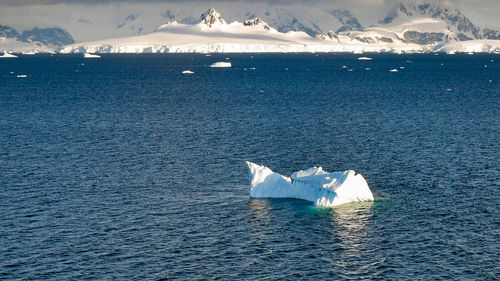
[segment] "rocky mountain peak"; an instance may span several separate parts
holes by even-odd
[[[255,19],[246,20],[243,22],[244,26],[252,26],[256,27],[257,26],[261,26],[264,30],[268,31],[271,29],[269,25],[260,18],[253,18]]]
[[[212,7],[202,14],[201,17],[202,23],[206,24],[208,27],[212,27],[213,25],[222,24],[226,24],[225,20],[222,17],[220,13],[219,13]]]

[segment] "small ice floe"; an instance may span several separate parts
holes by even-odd
[[[494,81],[490,80],[489,79],[489,83],[492,83]]]
[[[6,52],[2,55],[0,55],[0,58],[17,58],[17,56]]]
[[[452,88],[447,88],[446,91],[448,92],[452,92]]]
[[[185,70],[181,72],[183,73],[181,74],[193,74],[196,73],[190,70]]]
[[[211,54],[205,54],[206,57],[211,57]]]
[[[252,70],[255,70],[257,68],[254,67],[252,67],[248,69]]]
[[[398,69],[391,69],[390,72],[398,72]]]
[[[489,65],[484,65],[484,68],[487,68],[488,66]]]
[[[348,67],[345,65],[343,65],[342,68],[345,69]]]
[[[261,93],[264,93],[264,90],[260,90],[257,92]]]
[[[372,60],[372,58],[368,57],[359,57],[358,60]]]
[[[14,74],[13,70],[12,72],[11,70],[10,74]]]
[[[372,68],[368,67],[364,69],[367,71],[370,71],[371,69]]]
[[[28,76],[26,75],[22,74],[24,75],[18,75],[15,77],[20,78],[25,78]]]
[[[227,60],[230,60],[230,58],[228,57],[224,58]]]
[[[288,71],[288,68],[285,68],[285,71]]]
[[[469,52],[466,54],[470,55],[474,55],[474,52]]]
[[[232,67],[232,66],[231,62],[218,62],[211,64],[210,67],[215,68],[228,68]]]
[[[492,60],[491,58],[490,62],[494,62],[493,58]]]
[[[23,54],[25,55],[34,55],[38,54],[34,51],[29,51],[25,53]]]
[[[441,66],[444,66],[444,63],[440,63]]]
[[[406,60],[407,63],[412,63],[412,60]]]
[[[399,67],[401,70],[404,70],[405,68],[406,67],[403,66]]]
[[[447,51],[447,54],[450,55],[455,55],[456,53],[456,51],[452,50],[451,51]]]
[[[101,58],[101,56],[95,54],[85,53],[84,56],[84,58]]]
[[[348,72],[352,72],[354,70],[352,69],[348,69]]]

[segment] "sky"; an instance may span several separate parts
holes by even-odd
[[[500,21],[497,17],[500,13],[500,0],[286,0],[219,0],[215,1],[199,0],[145,0],[141,1],[123,0],[0,0],[0,25],[7,25],[15,28],[20,31],[36,27],[60,27],[69,31],[77,41],[90,40],[113,36],[128,36],[142,28],[142,32],[151,32],[167,20],[160,15],[168,9],[185,16],[197,17],[209,7],[214,6],[228,22],[236,20],[240,21],[247,17],[246,12],[251,11],[255,16],[264,17],[263,13],[270,10],[275,11],[276,15],[300,18],[301,11],[307,10],[308,15],[303,17],[305,21],[312,19],[326,28],[332,19],[323,18],[325,10],[342,9],[350,10],[361,22],[365,26],[373,24],[385,16],[390,9],[397,3],[403,1],[423,1],[442,5],[451,8],[458,8],[476,24],[480,26],[487,26],[500,29]],[[127,23],[125,28],[117,28],[130,14],[139,17],[132,23]],[[330,28],[335,31],[336,26]]]

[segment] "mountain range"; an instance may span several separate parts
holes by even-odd
[[[95,26],[94,21],[81,16],[74,25],[68,25],[68,31],[62,28],[33,28],[19,33],[10,26],[0,26],[0,50],[23,51],[31,48],[46,50],[56,50],[60,48],[63,52],[80,52],[92,50],[102,52],[106,52],[112,49],[116,52],[124,51],[124,47],[130,39],[136,47],[132,52],[159,50],[165,51],[180,50],[172,44],[176,42],[186,44],[193,40],[214,46],[218,45],[219,51],[224,43],[238,44],[238,38],[255,45],[264,44],[271,52],[271,45],[284,40],[287,44],[295,45],[292,49],[281,46],[279,50],[300,51],[297,46],[306,44],[316,51],[331,51],[338,50],[351,51],[355,49],[369,51],[428,51],[437,50],[446,44],[464,41],[489,39],[488,44],[496,44],[489,41],[500,39],[500,32],[495,29],[476,25],[458,9],[432,4],[405,3],[396,5],[382,18],[370,25],[366,19],[361,21],[349,10],[337,9],[321,11],[321,17],[316,16],[317,12],[304,11],[282,8],[261,11],[262,15],[248,9],[236,12],[231,10],[232,18],[241,14],[240,20],[228,24],[220,13],[210,13],[211,8],[199,18],[183,10],[168,9],[158,13],[167,23],[153,29],[145,23],[145,18],[139,13],[131,13],[115,24],[116,35],[106,36],[102,40],[90,41],[93,48],[88,48],[89,43],[76,43],[70,32],[84,29],[83,26]],[[208,17],[219,16],[219,18],[210,18],[204,29],[200,24]],[[251,31],[240,28],[239,23],[244,27],[254,27]],[[113,47],[114,42],[120,42],[122,47]],[[222,35],[223,41],[216,41],[215,37]],[[258,41],[248,42],[249,36]],[[488,48],[488,52],[496,49]],[[346,46],[343,50],[339,45]],[[218,28],[212,28],[213,23]],[[324,45],[335,46],[328,48]],[[225,48],[221,51],[230,51]]]

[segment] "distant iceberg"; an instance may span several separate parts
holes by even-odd
[[[0,55],[0,58],[17,58],[17,56],[6,52],[2,55]]]
[[[84,56],[84,58],[101,58],[101,56],[95,54],[85,53]]]
[[[229,62],[218,62],[211,64],[210,67],[215,68],[228,68],[232,67],[232,64]]]
[[[370,201],[374,200],[373,195],[366,181],[363,176],[351,170],[340,172],[329,173],[325,171],[320,167],[315,167],[293,173],[289,178],[276,173],[266,167],[247,161],[250,174],[250,186],[251,184],[250,196],[254,198],[292,198],[301,199],[313,202],[316,206],[323,207],[331,207],[351,202]]]
[[[181,74],[193,74],[196,73],[190,70],[185,70],[181,72],[183,73]]]

